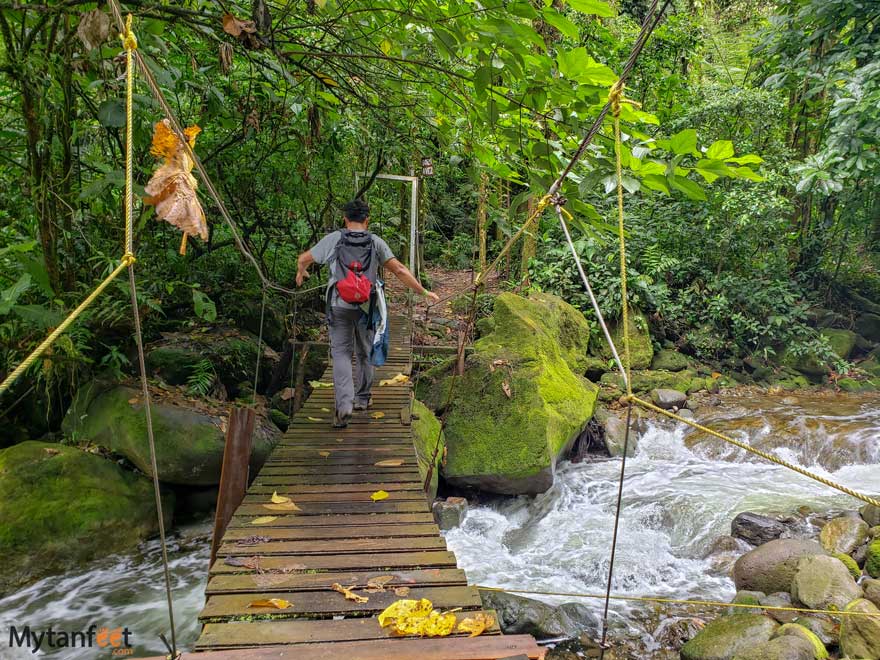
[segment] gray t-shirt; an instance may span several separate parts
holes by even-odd
[[[311,248],[310,252],[315,262],[319,264],[329,264],[329,277],[327,289],[331,292],[331,306],[352,309],[358,309],[359,305],[348,303],[340,299],[334,285],[342,276],[335,258],[336,248],[341,236],[341,231],[349,231],[343,228],[327,235]],[[378,258],[379,266],[383,265],[395,256],[393,252],[383,239],[373,234],[372,238],[375,251],[374,255]]]

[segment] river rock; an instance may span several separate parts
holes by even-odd
[[[858,599],[849,604],[846,608],[847,611],[860,612],[874,616],[841,616],[840,633],[840,646],[842,653],[853,659],[860,658],[875,660],[880,657],[880,609],[868,600],[864,599]]]
[[[789,590],[800,558],[805,556],[826,554],[821,545],[814,541],[798,539],[776,539],[760,546],[740,557],[734,565],[733,576],[737,589],[747,589],[772,593]]]
[[[828,339],[830,345],[833,352],[839,357],[844,360],[849,358],[856,345],[858,335],[854,332],[850,330],[833,328],[824,328],[820,330],[820,334]]]
[[[694,617],[677,618],[667,617],[662,620],[659,625],[652,634],[655,641],[663,648],[679,651],[685,643],[692,639],[698,634],[701,629],[701,623]]]
[[[860,584],[864,592],[864,597],[880,608],[880,580],[872,578],[867,578]]]
[[[819,555],[815,556],[806,556],[799,559],[791,587],[791,594],[794,599],[813,609],[836,609],[841,610],[851,601],[862,596],[862,590],[855,582],[848,569],[840,560],[830,556]]]
[[[589,324],[580,312],[557,297],[546,294],[533,294],[528,299],[507,292],[497,296],[494,307],[495,329],[475,342],[473,354],[468,357],[464,376],[457,380],[445,430],[448,452],[443,469],[445,479],[451,484],[504,494],[534,494],[544,492],[551,486],[556,463],[567,451],[593,415],[598,389],[582,376],[589,336]],[[435,389],[448,392],[450,381],[446,378],[435,383]]]
[[[683,407],[687,401],[687,395],[679,391],[671,389],[653,389],[650,393],[651,401],[657,406],[666,410]]]
[[[765,607],[779,607],[784,608],[792,606],[792,600],[791,595],[787,592],[778,592],[776,593],[763,596],[759,599],[759,604]],[[768,610],[766,614],[780,623],[785,624],[793,622],[796,617],[796,613],[783,610]]]
[[[839,643],[839,627],[835,622],[825,615],[815,614],[817,615],[801,615],[795,618],[793,622],[806,628],[812,632],[826,647],[831,646],[837,646]]]
[[[468,503],[466,499],[462,497],[449,497],[445,500],[438,500],[433,502],[432,509],[434,518],[441,530],[449,530],[461,525],[465,518],[468,508]]]
[[[219,484],[228,416],[225,408],[164,395],[152,398],[151,407],[159,476],[163,482],[188,486],[206,486]],[[87,441],[125,457],[145,474],[152,474],[143,400],[140,390],[124,385],[118,385],[93,397],[87,389],[78,392],[62,425],[66,434],[80,442]],[[250,468],[254,475],[280,437],[280,432],[274,424],[264,417],[258,417],[255,428]]]
[[[630,367],[635,370],[649,369],[653,358],[653,347],[646,317],[638,310],[630,309],[628,317],[631,362]],[[622,320],[618,319],[608,322],[609,331],[613,341],[622,359],[624,346]],[[606,360],[612,359],[612,355],[609,347],[604,338],[591,347],[591,353]]]
[[[603,417],[604,443],[609,455],[613,457],[619,457],[623,455],[624,451],[624,445],[626,445],[626,453],[627,457],[631,457],[635,455],[638,443],[638,439],[640,434],[637,429],[637,421],[634,416],[631,425],[628,441],[626,441],[626,419],[612,413],[606,413]]]
[[[734,537],[742,539],[754,546],[758,546],[778,538],[787,531],[787,527],[782,523],[771,517],[751,512],[741,512],[731,522],[731,533]]]
[[[651,369],[658,370],[664,370],[674,372],[681,371],[688,368],[689,362],[688,357],[676,351],[668,349],[663,349],[654,355],[651,364]]]
[[[791,635],[786,635],[752,646],[746,650],[738,652],[732,660],[814,660],[814,649],[812,644],[807,640]]]
[[[859,511],[861,516],[871,528],[880,525],[880,508],[867,503],[861,507]]]
[[[773,638],[788,636],[792,636],[797,637],[806,641],[810,644],[813,650],[812,658],[816,660],[825,660],[830,656],[824,643],[813,631],[806,627],[795,623],[788,623],[783,625],[774,632]]]
[[[59,444],[28,441],[0,451],[0,555],[0,596],[42,576],[76,568],[88,561],[133,548],[143,540],[158,532],[154,493],[150,480],[133,472],[124,470],[116,463],[101,456]],[[166,524],[170,524],[173,499],[170,493],[163,502]]]
[[[865,313],[858,317],[855,322],[853,328],[856,333],[873,342],[880,342],[880,315],[869,313]]]
[[[709,623],[692,639],[681,648],[681,660],[732,660],[736,655],[764,642],[769,641],[773,633],[779,626],[774,620],[759,614],[747,613],[739,613],[720,617]]]
[[[767,597],[764,593],[756,591],[740,590],[735,595],[731,602],[734,604],[750,605],[754,605],[756,606],[760,604],[761,599]]]
[[[438,418],[425,404],[418,400],[412,400],[412,420],[411,427],[420,475],[423,483],[427,477],[429,468],[433,459],[434,465],[426,494],[431,501],[436,497],[439,481],[439,476],[446,446],[446,438]]]
[[[850,516],[841,516],[831,520],[821,529],[819,540],[825,550],[831,554],[837,553],[850,554],[867,540],[869,527],[867,523],[859,518]]]
[[[875,538],[868,546],[865,566],[865,570],[871,578],[880,578],[880,538]]]
[[[558,606],[553,606],[536,600],[504,592],[480,591],[483,608],[496,610],[500,629],[506,634],[529,634],[539,639],[547,639],[559,637],[574,637],[586,630],[597,630],[599,624],[598,619],[587,606],[576,603],[569,603]]]

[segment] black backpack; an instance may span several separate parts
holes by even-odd
[[[372,301],[375,283],[378,276],[378,260],[375,256],[373,237],[369,231],[357,231],[341,230],[339,240],[336,247],[336,262],[340,276],[335,285],[340,298],[344,301],[351,304],[362,304]]]

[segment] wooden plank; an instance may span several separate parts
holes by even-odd
[[[467,586],[467,581],[464,571],[457,569],[421,569],[409,571],[358,571],[311,573],[272,574],[273,584],[268,587],[256,572],[249,575],[234,574],[230,575],[215,575],[210,578],[206,591],[208,595],[224,593],[242,593],[286,591],[312,591],[330,588],[333,583],[339,583],[347,586],[354,585],[358,588],[366,588],[369,579],[393,577],[387,584],[387,588],[422,586]]]
[[[377,524],[358,531],[349,526],[318,526],[293,528],[285,527],[273,527],[261,526],[259,535],[275,540],[321,540],[350,538],[354,536],[375,538],[379,537],[388,538],[435,536],[439,536],[439,528],[433,524],[386,525]],[[245,528],[229,529],[223,539],[227,543],[254,536],[252,530]]]
[[[380,475],[372,474],[350,475],[332,475],[311,474],[307,475],[266,475],[259,478],[259,482],[264,485],[285,484],[330,484],[353,483],[362,483],[375,481]],[[403,473],[384,473],[380,476],[385,479],[416,483],[420,480],[409,472]]]
[[[446,550],[445,540],[440,537],[405,537],[403,538],[351,538],[330,540],[319,543],[312,541],[273,541],[247,546],[224,542],[218,550],[218,557],[232,556],[271,555],[321,555],[367,553],[391,553],[415,550]],[[382,563],[377,557],[376,562]]]
[[[368,526],[380,523],[387,524],[431,523],[434,519],[432,513],[396,513],[374,514],[346,514],[307,516],[279,516],[272,523],[272,527],[296,527],[329,525],[330,526]],[[256,535],[260,534],[259,527],[251,524],[252,517],[233,517],[228,529],[244,527]]]
[[[410,479],[420,474],[413,459],[410,463],[411,469],[406,470],[408,466],[405,461],[396,466],[376,466],[374,462],[363,464],[342,464],[326,461],[322,464],[301,466],[297,465],[265,465],[261,471],[262,475],[313,475],[319,469],[322,475],[373,474],[379,475],[391,472],[408,475]]]
[[[287,620],[220,623],[210,623],[206,625],[195,647],[198,650],[229,648],[241,648],[251,646],[290,644],[310,644],[322,642],[401,639],[390,631],[390,628],[382,628],[375,617],[358,618],[338,620],[294,621]],[[500,634],[496,615],[492,610],[487,612],[497,622],[483,634],[494,635]],[[466,618],[474,616],[474,612],[456,612],[457,623]]]
[[[295,503],[314,502],[335,502],[364,501],[369,498],[370,492],[305,493],[300,493],[290,496]],[[426,501],[424,493],[420,490],[397,490],[388,492],[388,497],[385,501]],[[258,493],[246,495],[244,499],[244,503],[263,503],[268,502],[273,492],[281,492],[271,488],[265,493]]]
[[[326,502],[302,503],[301,510],[294,513],[280,515],[265,508],[264,504],[242,504],[237,511],[235,518],[250,516],[262,517],[271,515],[277,517],[337,514],[376,513],[423,513],[431,511],[427,501],[418,501],[390,502],[385,500],[372,503],[367,495],[362,502]]]
[[[415,551],[411,552],[391,553],[383,554],[379,557],[362,554],[340,555],[309,555],[284,557],[270,556],[260,558],[261,570],[270,571],[283,570],[294,564],[303,565],[307,568],[299,570],[347,571],[352,570],[397,570],[419,568],[456,568],[456,559],[452,552],[444,551]],[[228,565],[222,558],[215,561],[210,570],[210,574],[255,573],[255,570],[239,566]]]
[[[422,492],[421,484],[409,483],[375,482],[366,482],[368,483],[324,485],[304,484],[296,485],[266,486],[255,483],[249,488],[248,493],[271,493],[275,491],[281,494],[322,493],[365,493],[369,494],[378,490],[384,490],[390,493],[396,491],[417,491]]]
[[[388,592],[368,594],[369,602],[359,603],[346,599],[343,594],[331,590],[310,592],[306,595],[294,592],[259,592],[251,594],[222,594],[210,596],[199,616],[202,621],[224,617],[271,615],[278,618],[289,618],[312,614],[326,616],[349,613],[365,616],[380,613],[399,598],[393,591]],[[483,608],[477,588],[463,586],[446,587],[413,587],[408,598],[416,599],[427,598],[439,609],[451,609],[455,608],[474,609]],[[287,600],[292,605],[283,611],[273,607],[248,607],[253,602],[266,600],[276,598]]]

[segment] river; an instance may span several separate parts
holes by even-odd
[[[683,426],[654,423],[640,439],[635,456],[628,460],[613,590],[619,595],[730,599],[734,586],[705,555],[716,538],[729,532],[731,520],[738,512],[791,513],[806,505],[818,513],[858,508],[857,501],[802,476],[719,444],[717,440],[689,435]],[[471,508],[463,525],[445,535],[472,583],[526,590],[595,593],[604,591],[620,460],[604,460],[577,464],[562,463],[553,488],[539,497],[503,499]],[[727,394],[698,412],[700,420],[855,489],[874,494],[880,492],[880,396],[816,394],[778,396]],[[53,623],[56,629],[81,630],[94,623],[130,627],[137,653],[165,653],[159,634],[168,630],[159,548],[155,541],[144,545],[138,554],[111,557],[74,573],[48,578],[0,601],[5,635],[10,625]],[[208,555],[207,526],[180,529],[170,540],[179,646],[187,648],[199,634],[195,618],[202,605]],[[611,608],[614,627],[642,637],[648,633],[634,625],[639,604],[616,601]],[[0,649],[0,660],[34,657],[28,650],[8,651],[4,639]],[[59,649],[46,656],[66,660],[83,656]],[[584,603],[599,613],[602,601],[584,598]],[[574,598],[546,598],[554,603]]]

